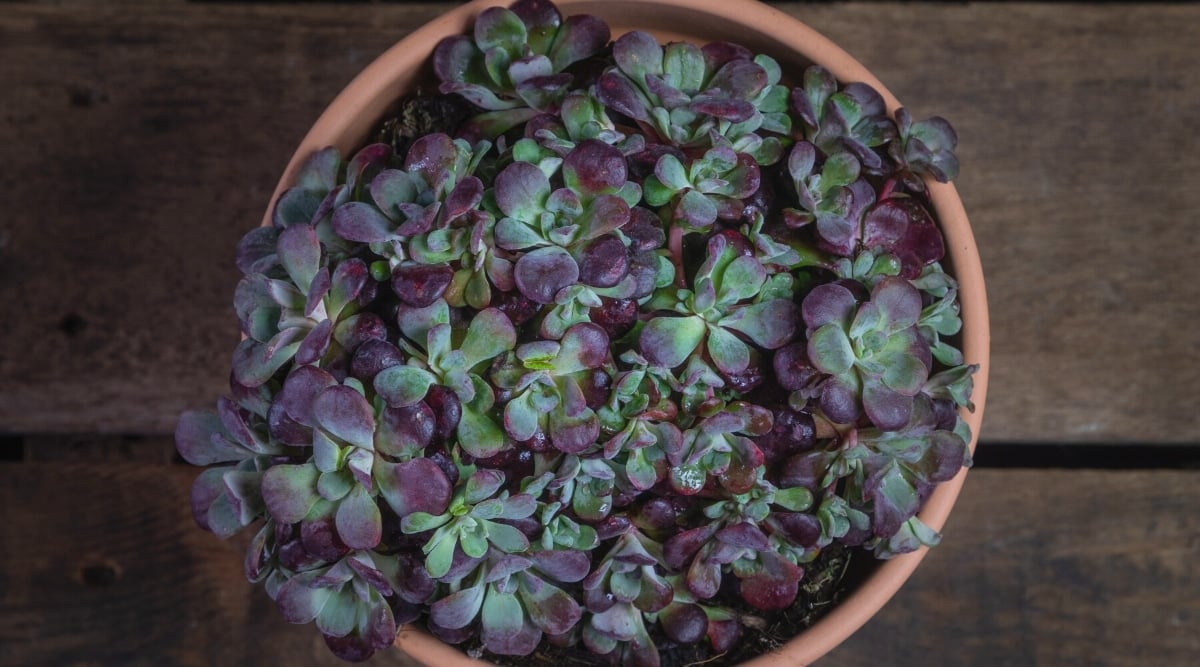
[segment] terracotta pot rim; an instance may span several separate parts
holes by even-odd
[[[774,56],[788,72],[788,62],[819,62],[841,82],[867,82],[883,95],[890,113],[901,105],[894,95],[858,61],[828,39],[795,18],[755,0],[557,0],[564,14],[593,13],[607,17],[615,38],[643,18],[669,26],[655,32],[662,38],[726,39]],[[298,146],[274,192],[262,224],[269,224],[275,200],[293,181],[302,162],[315,151],[333,144],[346,154],[363,143],[371,127],[381,119],[395,99],[429,72],[428,57],[440,37],[465,32],[484,7],[511,5],[511,1],[477,0],[446,12],[405,37],[364,69],[327,108]],[[947,243],[947,261],[960,286],[963,352],[967,360],[981,366],[974,378],[974,413],[963,413],[973,435],[970,447],[974,450],[982,420],[988,382],[990,333],[982,266],[963,205],[953,185],[932,183],[929,192]],[[776,651],[758,657],[744,664],[757,667],[807,664],[823,656],[861,627],[891,598],[917,567],[927,550],[923,549],[884,562],[823,618]],[[472,659],[421,630],[405,626],[395,644],[425,664],[490,664]],[[965,468],[952,480],[937,487],[918,516],[934,530],[941,530],[966,478]],[[691,35],[687,31],[708,21],[718,27]]]

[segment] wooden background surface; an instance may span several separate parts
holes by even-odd
[[[206,406],[222,391],[237,327],[229,305],[236,279],[233,244],[257,220],[291,149],[332,97],[380,51],[447,7],[443,4],[5,3],[0,1],[0,305],[6,316],[0,324],[0,665],[334,665],[312,628],[286,625],[262,592],[242,583],[238,543],[222,543],[193,526],[185,501],[194,470],[174,464],[169,434],[181,408]],[[1200,665],[1200,242],[1200,5],[843,3],[779,5],[852,52],[921,117],[938,113],[955,123],[964,167],[958,186],[972,220],[987,274],[993,331],[991,384],[979,459],[938,547],[884,612],[821,664],[843,665]],[[395,651],[371,664],[412,665]]]

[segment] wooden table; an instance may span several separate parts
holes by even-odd
[[[222,543],[193,526],[185,501],[194,471],[175,462],[169,436],[179,410],[208,405],[224,388],[228,356],[238,336],[229,300],[237,278],[231,251],[243,231],[255,224],[292,147],[331,98],[372,58],[446,5],[238,5],[155,2],[124,4],[0,3],[0,173],[6,206],[0,222],[0,478],[0,665],[335,665],[312,628],[285,624],[264,594],[240,580],[239,544]],[[918,4],[851,2],[779,5],[849,49],[921,115],[943,114],[958,127],[963,173],[958,185],[973,222],[989,283],[993,337],[990,399],[977,462],[939,546],[884,612],[822,665],[1132,665],[1200,665],[1200,209],[1200,5]],[[372,664],[412,664],[396,651]]]

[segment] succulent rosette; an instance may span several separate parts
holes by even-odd
[[[255,527],[245,565],[293,623],[314,622],[336,655],[358,661],[391,644],[400,624],[419,623],[443,640],[491,655],[525,656],[543,646],[596,653],[601,661],[651,666],[679,645],[699,643],[712,656],[737,648],[747,607],[765,615],[793,606],[830,555],[891,557],[938,541],[917,514],[934,487],[970,464],[966,422],[974,369],[958,349],[957,284],[939,263],[946,250],[922,179],[947,180],[957,172],[954,131],[940,117],[915,123],[905,110],[889,118],[878,93],[859,83],[842,86],[821,68],[810,68],[790,88],[774,60],[729,43],[662,45],[643,32],[610,39],[608,27],[591,16],[564,17],[545,0],[526,0],[480,13],[472,34],[448,38],[431,55],[441,93],[423,97],[431,108],[473,108],[458,127],[405,128],[405,141],[367,144],[345,160],[334,148],[314,153],[276,205],[269,226],[249,232],[238,247],[239,284],[233,301],[244,338],[233,353],[230,390],[213,412],[187,411],[175,433],[181,456],[204,469],[191,493],[195,521],[222,538]]]

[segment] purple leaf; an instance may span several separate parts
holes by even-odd
[[[380,412],[375,433],[375,449],[388,456],[397,457],[407,457],[428,446],[434,437],[437,418],[433,409],[425,402],[419,402],[413,405],[401,408],[386,407]]]
[[[617,192],[625,183],[627,174],[625,158],[615,147],[598,140],[590,139],[579,143],[565,158],[561,169],[566,186],[585,196]]]
[[[447,221],[453,220],[476,208],[482,200],[484,193],[484,185],[477,177],[467,176],[455,186],[444,202],[442,214]]]
[[[791,341],[796,334],[798,315],[796,305],[790,299],[772,299],[772,300],[739,308],[719,322],[721,326],[741,332],[748,336],[757,344],[768,349],[777,349]]]
[[[318,306],[322,304],[332,285],[331,276],[328,267],[321,267],[310,284],[305,298],[304,313],[306,317],[312,318]]]
[[[463,35],[454,35],[441,40],[435,48],[433,56],[433,65],[435,73],[441,83],[463,81],[478,52],[470,37]]]
[[[288,417],[305,426],[315,426],[316,422],[313,412],[313,400],[323,391],[338,384],[330,373],[313,366],[299,366],[289,374],[276,398],[276,402],[280,403]]]
[[[523,579],[532,585],[522,585],[519,590],[520,597],[529,616],[529,620],[543,632],[553,635],[561,635],[571,630],[582,617],[582,610],[576,600],[560,589],[533,577],[527,577]]]
[[[646,74],[661,75],[664,56],[663,50],[658,41],[653,35],[642,31],[632,31],[615,40],[612,47],[614,59],[621,70],[636,82],[644,83]]]
[[[553,446],[560,451],[571,454],[581,453],[596,443],[599,436],[600,426],[599,419],[589,408],[585,413],[579,416],[573,416],[567,415],[558,410],[551,412],[549,419],[549,433]]]
[[[521,220],[531,222],[536,221],[551,191],[551,187],[548,177],[535,165],[524,162],[513,162],[496,176],[494,189],[497,204],[505,215]]]
[[[325,319],[320,322],[306,334],[295,353],[295,360],[297,364],[303,365],[312,364],[321,359],[328,350],[332,337],[334,325],[333,320]]]
[[[312,401],[313,415],[319,425],[332,435],[357,447],[365,449],[373,449],[374,411],[362,394],[347,386],[336,386],[325,390]]]
[[[716,595],[722,582],[721,565],[704,558],[695,558],[687,570],[686,583],[688,590],[700,599],[707,599]]]
[[[586,246],[580,256],[579,263],[580,282],[592,286],[603,288],[613,287],[619,284],[629,272],[629,254],[624,244],[614,235],[609,234],[600,237]]]
[[[696,96],[689,107],[692,111],[735,123],[743,122],[751,118],[756,110],[753,104],[742,100],[706,95]]]
[[[319,472],[316,467],[308,464],[295,465],[289,464],[280,464],[269,468],[264,474],[262,482],[262,494],[268,511],[276,521],[287,524],[297,523],[306,517],[319,498],[316,488]]]
[[[848,375],[837,377],[831,377],[820,385],[821,395],[819,401],[820,407],[827,417],[836,423],[849,424],[856,422],[861,412],[859,396],[860,389],[857,383],[857,375]]]
[[[832,322],[837,324],[844,329],[849,327],[850,321],[857,306],[857,301],[852,293],[844,286],[833,283],[828,283],[814,288],[805,298],[802,305],[802,316],[810,331]]]
[[[869,418],[880,430],[889,431],[896,431],[904,428],[908,423],[912,412],[913,400],[911,396],[906,396],[887,387],[880,383],[868,381],[864,384],[862,401],[864,410]]]
[[[248,454],[223,438],[224,428],[218,415],[209,411],[189,410],[181,414],[175,430],[175,441],[177,450],[187,462],[197,466],[204,466],[216,463],[242,460]]]
[[[590,565],[590,560],[585,552],[573,550],[544,550],[532,552],[529,556],[538,570],[556,581],[570,583],[581,581],[587,576]]]
[[[336,515],[336,524],[338,535],[346,545],[354,549],[371,549],[379,544],[382,534],[381,514],[378,505],[363,487],[357,486],[339,503]]]
[[[347,165],[346,178],[346,188],[355,196],[363,185],[369,184],[380,171],[386,167],[388,162],[395,155],[391,145],[380,143],[374,143],[366,146],[353,156]]]
[[[617,72],[611,70],[604,73],[597,82],[596,89],[597,95],[601,102],[619,113],[639,121],[648,122],[650,117],[647,111],[648,101],[643,94],[629,79]]]
[[[770,522],[774,529],[792,543],[804,548],[810,548],[816,546],[821,536],[821,527],[817,518],[813,515],[800,512],[775,512],[771,514]]]
[[[676,642],[687,644],[695,643],[703,639],[708,628],[708,619],[704,612],[698,605],[681,603],[671,605],[659,612],[659,620],[667,637]]]
[[[458,154],[457,149],[452,139],[444,133],[434,133],[425,135],[414,141],[405,157],[405,170],[420,177],[430,186],[438,182],[446,171],[453,171]]]
[[[719,541],[739,547],[752,549],[756,551],[763,551],[769,548],[767,536],[757,527],[747,522],[741,522],[722,529],[716,533],[716,537]]]
[[[798,584],[804,573],[803,569],[777,554],[769,553],[761,557],[761,571],[741,580],[740,591],[742,598],[751,605],[759,609],[768,610],[782,610],[790,606],[798,593]]]
[[[392,239],[394,234],[395,224],[373,205],[365,202],[351,201],[337,207],[334,211],[332,221],[333,230],[340,237],[348,241],[363,243],[383,242]]]
[[[279,230],[273,227],[257,227],[244,235],[238,244],[236,254],[236,265],[244,275],[263,274],[279,263],[276,249]]]
[[[549,304],[554,302],[554,298],[559,290],[576,282],[579,276],[579,268],[575,261],[567,251],[556,246],[540,248],[522,256],[517,262],[514,268],[514,276],[517,287],[526,297],[538,303]]]
[[[312,577],[304,575],[296,576],[286,581],[279,590],[276,597],[276,602],[282,615],[288,622],[300,624],[312,622],[321,612],[332,594],[332,590],[325,588],[313,588],[308,585]]]
[[[717,528],[711,525],[703,525],[679,533],[668,539],[663,546],[663,557],[668,566],[675,570],[682,570],[696,554],[713,536],[716,532]]]
[[[350,375],[367,385],[371,385],[376,375],[384,369],[403,364],[405,360],[402,352],[393,344],[385,340],[377,339],[372,339],[364,342],[356,348],[350,364]]]
[[[412,263],[405,263],[398,266],[393,270],[391,284],[393,291],[402,302],[412,307],[421,308],[428,307],[441,298],[453,279],[454,271],[448,264],[429,265]]]
[[[562,71],[572,64],[597,54],[608,44],[611,35],[609,27],[603,20],[591,15],[574,15],[567,18],[559,30],[553,46],[549,53],[555,71]]]
[[[483,584],[465,588],[449,594],[433,603],[430,607],[430,618],[432,622],[444,628],[453,629],[465,628],[476,618],[482,606],[486,588]]]
[[[435,516],[444,513],[449,505],[453,487],[446,475],[432,460],[425,458],[415,458],[406,462],[395,464],[377,463],[381,470],[379,482],[380,492],[397,515],[402,518],[414,512],[425,512]]]
[[[920,507],[920,498],[912,486],[904,477],[899,465],[893,461],[871,474],[864,483],[864,492],[873,504],[873,532],[878,537],[891,537],[899,531],[903,523],[914,516]]]

